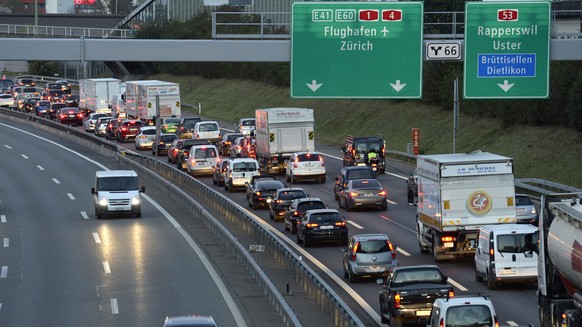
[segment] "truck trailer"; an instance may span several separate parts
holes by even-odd
[[[542,195],[539,222],[538,276],[538,305],[540,322],[542,327],[558,326],[563,327],[582,327],[582,192],[580,193],[562,193]]]
[[[476,251],[478,230],[480,226],[516,222],[515,197],[515,184],[512,158],[486,152],[477,151],[469,153],[426,155],[417,156],[416,176],[418,192],[417,213],[416,217],[418,244],[422,253],[432,253],[436,262],[455,259],[461,256],[473,256]]]
[[[260,165],[263,172],[276,174],[284,172],[286,163],[294,152],[303,151],[315,151],[314,132],[314,118],[312,109],[300,108],[270,108],[268,109],[259,109],[255,110],[256,127],[255,129],[256,149],[256,158]]]
[[[161,117],[180,117],[181,113],[180,90],[179,84],[170,82],[155,80],[143,80],[141,81],[127,81],[125,95],[125,108],[127,117],[138,119],[150,124],[154,124],[157,113]],[[159,102],[159,110],[157,108]]]
[[[122,83],[119,79],[111,78],[96,78],[94,79],[83,79],[79,81],[79,109],[88,112],[93,112],[111,114],[111,105],[110,101],[113,94],[117,94],[122,92]]]

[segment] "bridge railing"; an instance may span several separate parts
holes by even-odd
[[[212,12],[212,39],[289,39],[291,28],[291,12]],[[424,12],[424,39],[464,39],[464,12]],[[552,23],[551,34],[552,38],[582,38],[582,33],[580,29],[580,20],[582,16],[582,10],[557,10],[552,12]],[[572,24],[578,19],[578,27],[567,31],[563,30],[562,23],[568,21]]]
[[[44,26],[26,25],[0,24],[0,35],[13,35],[19,37],[31,37],[54,38],[109,38],[126,39],[135,37],[135,31],[131,29],[119,29],[97,28],[74,27],[58,26]]]

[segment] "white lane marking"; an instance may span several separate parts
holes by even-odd
[[[0,303],[0,312],[2,308],[2,303]]]
[[[9,149],[12,149],[12,147],[8,145],[5,145],[3,146]]]
[[[397,251],[401,253],[402,255],[407,256],[411,256],[411,254],[402,249],[398,247],[397,246]]]
[[[25,159],[29,159],[29,157],[24,154],[21,154],[21,158],[22,157]]]
[[[7,219],[6,221],[6,215],[0,215],[0,222],[2,223],[6,223]]]
[[[362,230],[365,228],[360,225],[350,220],[347,221],[347,222],[357,228]]]
[[[56,184],[60,184],[60,181],[58,179],[54,178],[52,178],[53,182]]]
[[[517,326],[520,324],[515,323],[517,322],[511,321],[507,321],[507,324],[511,326]]]
[[[67,193],[67,195],[71,200],[75,200],[75,198],[72,193]]]
[[[416,231],[405,226],[393,220],[392,220],[388,217],[384,215],[380,215],[378,216],[385,220],[390,221],[390,222],[395,224],[415,234],[416,234]]]
[[[46,170],[40,165],[37,165],[37,168],[42,171]]]
[[[397,174],[387,172],[383,173],[394,177],[396,177],[407,181],[408,177],[399,175]],[[338,157],[322,152],[318,152],[322,154],[324,154],[323,155],[333,159],[339,160],[343,160],[343,158]]]
[[[320,190],[331,195],[334,195],[334,192],[321,188],[320,189]]]
[[[80,212],[84,220],[85,219],[89,219],[89,218],[88,214],[84,211],[82,211]]]
[[[111,298],[110,301],[111,306],[112,314],[119,314],[119,312],[118,303],[116,298]]]
[[[449,277],[448,280],[449,283],[454,286],[458,288],[459,290],[463,291],[467,291],[469,290],[457,282],[453,280]]]
[[[9,248],[9,238],[4,238],[3,241],[3,247],[7,248],[8,246]]]
[[[246,323],[239,309],[224,283],[218,276],[219,276],[214,267],[200,247],[196,244],[192,238],[172,216],[162,207],[158,203],[154,201],[147,195],[142,193],[142,197],[152,204],[155,208],[161,212],[164,216],[177,230],[184,238],[189,245],[194,250],[215,283],[221,294],[228,306],[234,319],[237,323],[238,327],[247,327]]]
[[[99,243],[97,244],[101,243],[101,240],[98,234],[99,233],[94,232],[92,233],[95,243]]]
[[[2,266],[0,274],[0,278],[5,278],[7,277],[8,267],[9,266]]]
[[[397,203],[393,201],[389,200],[387,200],[388,203],[393,205],[397,205]]]
[[[104,271],[106,274],[110,274],[111,272],[110,266],[108,262],[106,261],[104,261],[103,264]]]

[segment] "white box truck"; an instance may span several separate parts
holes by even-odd
[[[515,195],[515,184],[512,158],[486,152],[476,151],[471,153],[424,155],[418,156],[416,172],[418,196],[416,221],[418,243],[422,253],[432,252],[436,262],[454,259],[460,256],[474,255],[477,247],[477,234],[480,226],[516,222]]]
[[[121,84],[123,84],[119,79],[111,78],[97,78],[93,79],[83,79],[79,81],[79,108],[84,111],[111,114],[111,104],[110,102],[114,94],[118,94],[122,92],[122,88]]]
[[[125,104],[125,110],[128,117],[139,119],[147,123],[154,123],[156,115],[158,112],[157,104],[159,100],[159,113],[160,117],[180,117],[181,113],[180,90],[179,84],[170,82],[155,80],[144,80],[140,81],[126,81]]]
[[[271,108],[267,109],[259,109],[255,110],[256,125],[255,131],[256,147],[256,158],[261,166],[261,170],[268,173],[281,173],[285,171],[286,162],[294,152],[301,151],[315,151],[314,132],[314,117],[312,109],[300,108]]]

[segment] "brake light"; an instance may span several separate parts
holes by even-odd
[[[127,127],[122,127],[121,130],[123,131],[127,131]]]
[[[294,211],[293,214],[293,216],[297,216],[295,217],[299,216],[299,213],[296,211]]]
[[[394,307],[396,308],[400,308],[401,306],[401,295],[398,293],[396,293],[394,297]]]
[[[442,238],[441,236],[441,241],[444,242],[451,242],[455,241],[455,237],[451,236],[443,236]]]
[[[386,192],[383,190],[379,192],[378,195],[381,196],[386,196]]]
[[[494,327],[499,327],[499,324],[497,316],[494,316]]]
[[[439,322],[439,327],[444,327],[444,318],[441,318]]]
[[[454,297],[455,295],[454,291],[449,291],[448,296],[450,298]]]
[[[323,159],[323,158],[320,157],[320,160],[321,166],[325,166]]]
[[[352,261],[356,261],[357,257],[357,253],[356,253],[358,248],[360,244],[359,242],[355,244],[352,250],[352,252],[350,258]]]
[[[256,191],[255,193],[258,197],[259,195],[260,197],[261,193],[260,191]]]
[[[276,203],[280,203],[279,204],[283,203],[283,200],[277,200]]]
[[[337,222],[336,221],[335,226],[341,226],[339,227],[346,226],[346,222],[344,221],[340,221],[342,222]]]
[[[396,252],[393,245],[390,241],[387,241],[388,246],[391,252],[391,257],[392,259],[396,259]]]
[[[318,224],[316,223],[309,223],[305,225],[307,228],[313,228],[318,226]]]
[[[357,197],[358,195],[358,193],[356,192],[351,192],[349,193],[350,197]]]

